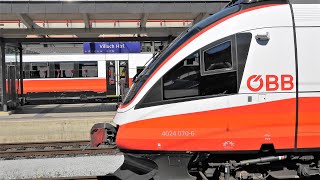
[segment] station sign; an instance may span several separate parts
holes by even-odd
[[[140,53],[141,51],[141,47],[140,42],[86,42],[84,43],[83,44],[83,51],[85,54],[94,53]]]

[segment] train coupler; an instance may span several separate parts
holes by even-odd
[[[105,146],[112,147],[116,147],[116,143],[115,142],[116,140],[117,128],[111,124],[107,123],[96,123],[98,124],[94,124],[90,131],[91,140],[90,141],[91,147]]]

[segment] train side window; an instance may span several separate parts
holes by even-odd
[[[49,67],[48,63],[30,63],[30,72],[29,70],[30,75],[29,77],[30,79],[39,78],[48,78],[49,68]]]
[[[96,61],[94,62],[79,62],[79,77],[98,77],[98,66]]]
[[[172,99],[186,97],[191,97],[200,95],[199,88],[200,78],[199,80],[200,75],[199,56],[198,50],[197,52],[192,54],[183,60],[170,70],[163,78],[163,83],[164,99]]]
[[[209,48],[209,49],[204,50],[203,53],[202,64],[203,74],[210,74],[215,72],[231,70],[233,69],[232,52],[231,41],[227,41],[222,43]]]
[[[238,93],[250,45],[252,36],[251,33],[239,33],[241,34],[232,35],[207,45],[181,61],[164,75],[149,91],[143,99],[137,106],[136,108],[141,108],[164,104],[188,101],[198,99],[229,95]],[[225,66],[214,65],[215,62],[219,63],[223,62],[227,62]],[[205,66],[205,60],[209,61]],[[204,56],[206,52],[208,55]]]
[[[225,38],[203,48],[202,52],[201,65],[201,75],[200,86],[199,88],[202,96],[213,95],[234,94],[238,92],[237,83],[237,71],[236,67],[237,67],[235,60],[236,54],[235,45],[235,36],[232,36]]]

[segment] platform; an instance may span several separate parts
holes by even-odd
[[[34,142],[68,141],[77,141],[90,140],[90,130],[93,124],[100,122],[111,122],[116,110],[116,103],[87,103],[85,104],[61,104],[39,105],[30,105],[24,106],[14,112],[16,113],[9,116],[0,116],[0,143],[11,143]]]

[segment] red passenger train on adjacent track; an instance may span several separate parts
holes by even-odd
[[[123,103],[119,107],[112,124],[96,124],[91,131],[92,145],[97,146],[101,144],[116,144],[121,151],[125,152],[125,164],[114,173],[122,179],[225,179],[266,179],[270,177],[278,179],[307,177],[320,174],[320,145],[318,141],[320,137],[320,95],[319,66],[317,44],[320,40],[320,2],[312,0],[241,0],[231,2],[226,8],[193,26],[176,38],[166,49],[153,59],[145,69],[133,80],[133,84]]]

